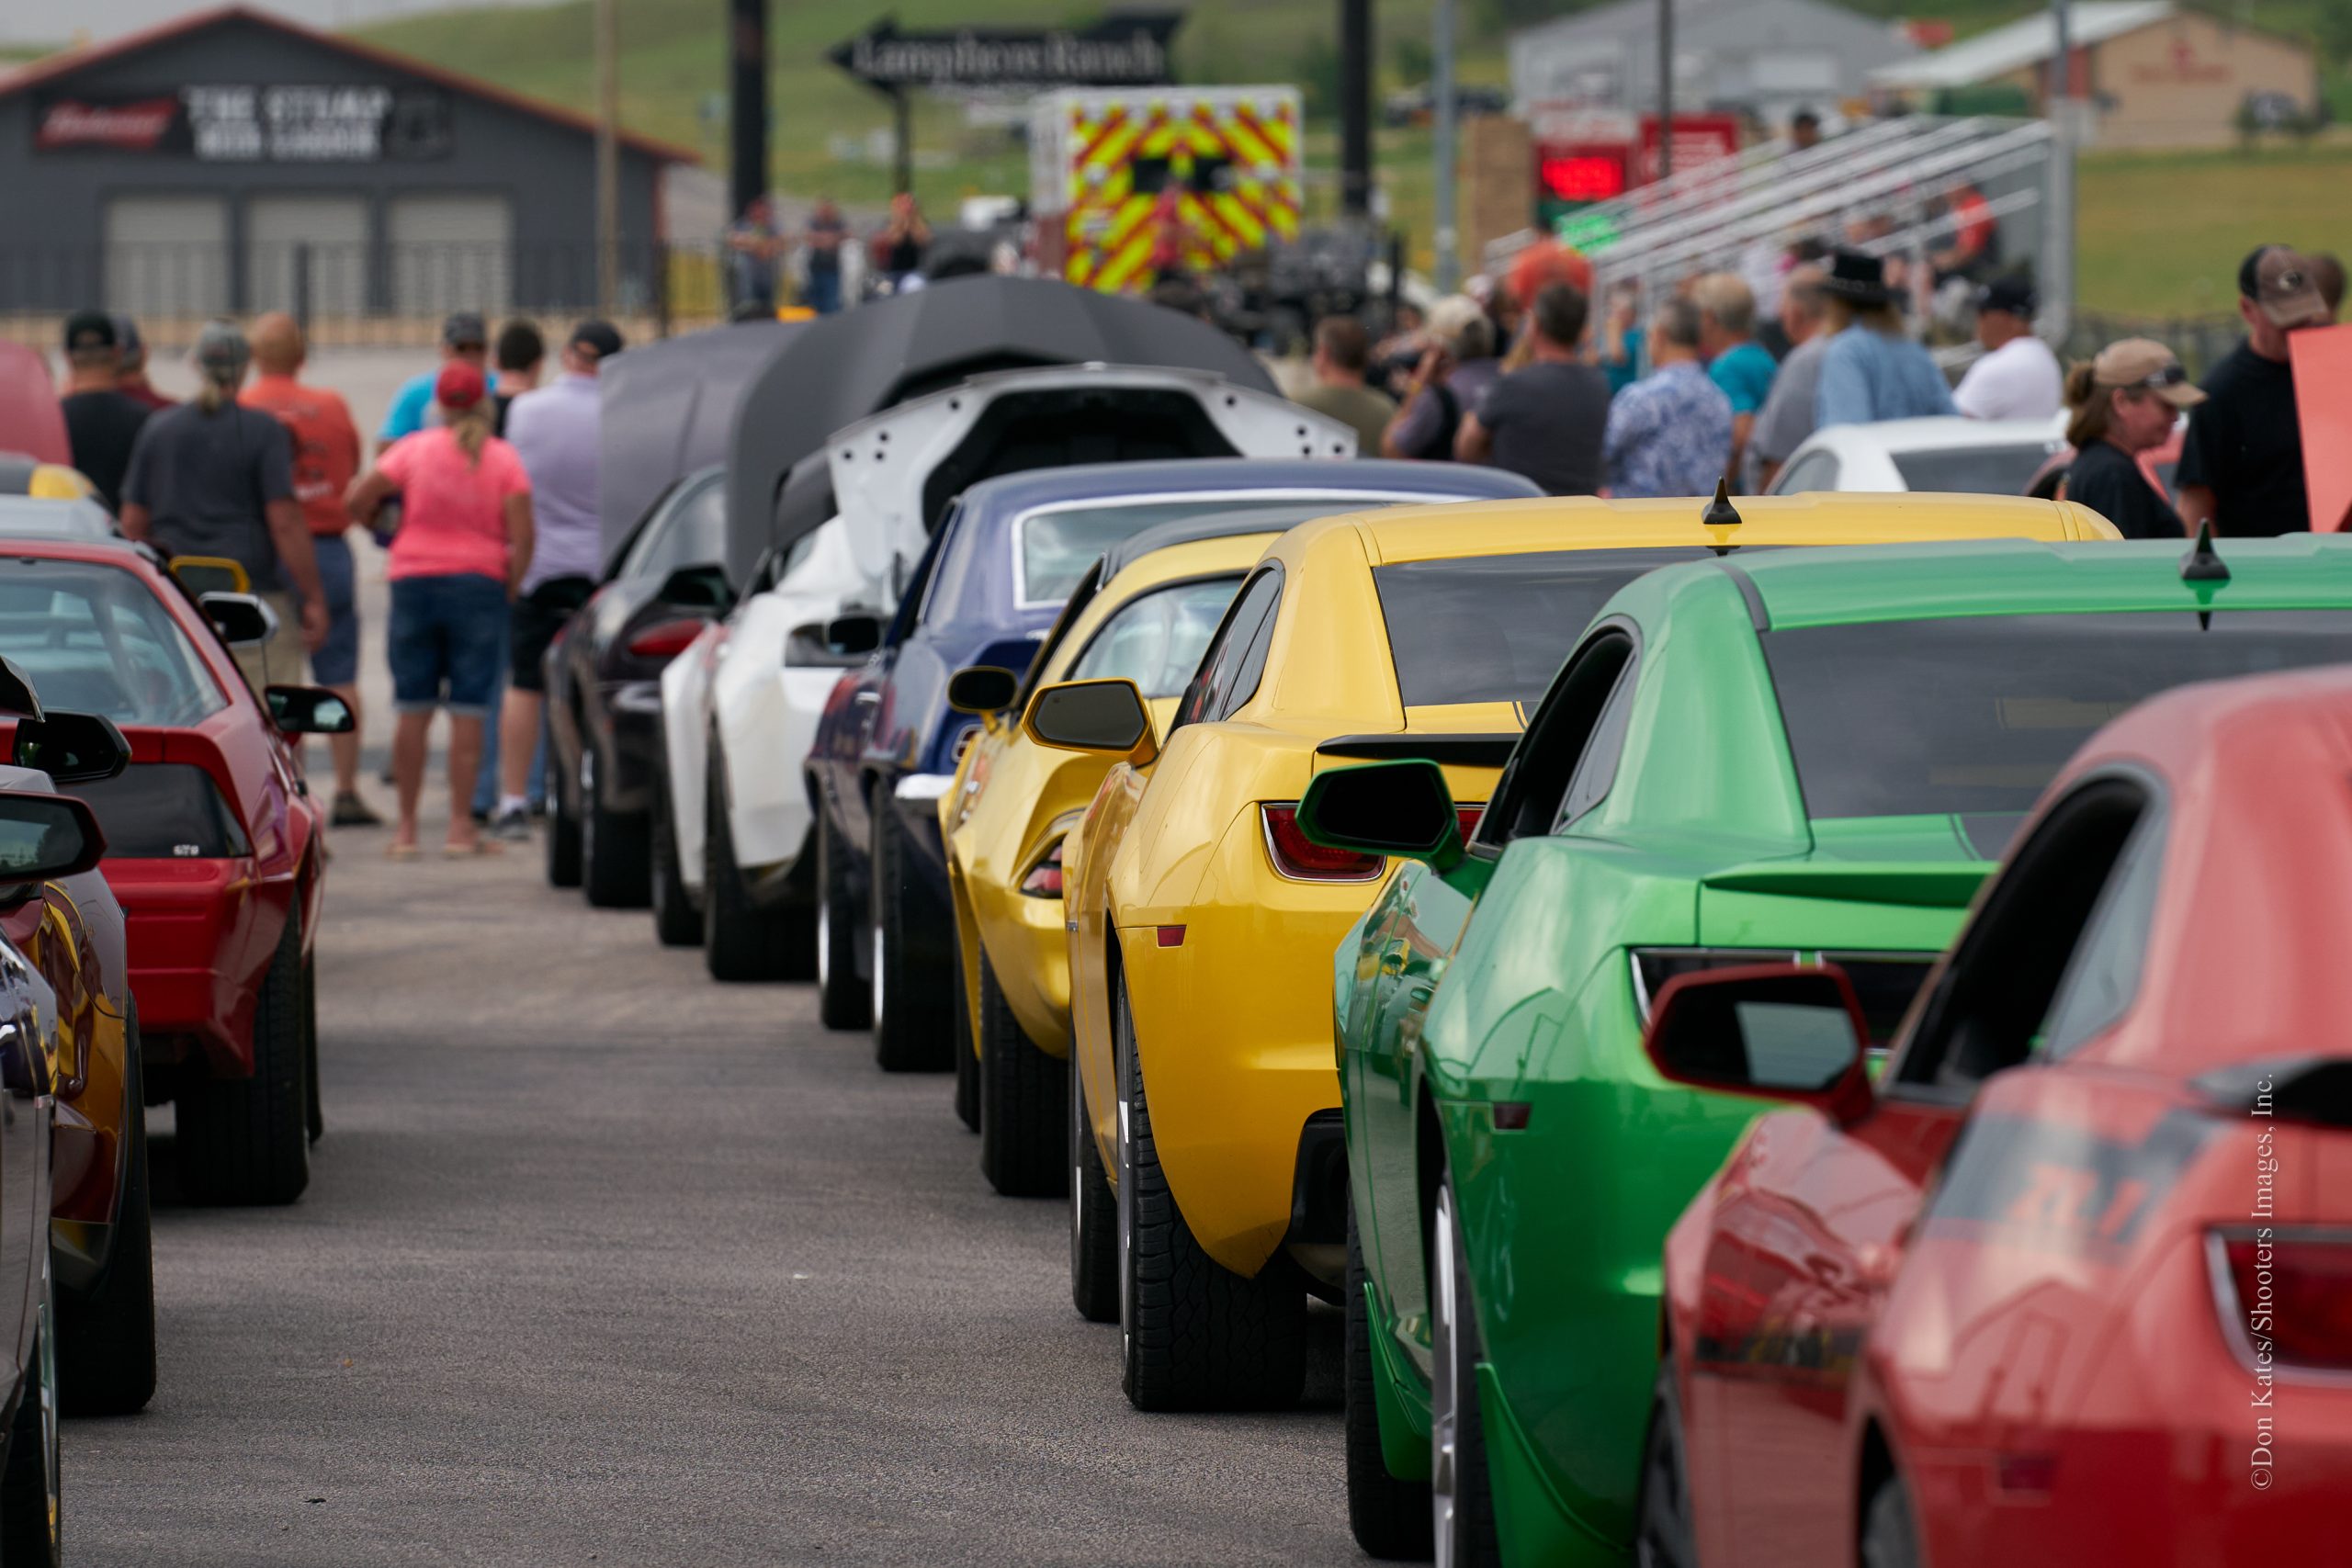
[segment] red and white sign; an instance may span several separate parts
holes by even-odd
[[[35,135],[35,149],[96,148],[140,152],[158,150],[180,118],[181,103],[175,95],[127,102],[92,103],[75,99],[53,99],[45,104]]]
[[[1674,118],[1672,173],[1679,175],[1714,162],[1736,157],[1740,148],[1740,120],[1733,115],[1677,114]],[[1638,183],[1648,184],[1659,177],[1659,127],[1656,115],[1646,115],[1641,124],[1641,145],[1636,175]]]

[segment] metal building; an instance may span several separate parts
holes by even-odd
[[[1800,107],[1829,113],[1843,100],[1861,96],[1871,71],[1910,58],[1918,51],[1895,23],[1815,0],[1679,0],[1675,7],[1675,85],[1678,109],[1747,111],[1777,128]],[[1619,0],[1515,32],[1508,43],[1514,107],[1522,116],[1550,106],[1643,112],[1654,107],[1658,95],[1657,0]]]
[[[263,11],[234,5],[33,63],[0,79],[0,181],[11,219],[0,234],[0,312],[51,312],[93,304],[163,320],[283,308],[332,315],[438,315],[447,310],[580,306],[595,299],[594,126],[584,117]],[[621,138],[621,299],[625,306],[649,298],[663,266],[659,194],[664,168],[695,155],[639,136]]]

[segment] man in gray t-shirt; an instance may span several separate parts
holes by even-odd
[[[1601,445],[1609,416],[1610,390],[1602,372],[1579,359],[1588,305],[1581,292],[1563,281],[1540,289],[1531,306],[1531,362],[1489,387],[1477,410],[1465,413],[1454,447],[1457,459],[1500,468],[1525,476],[1554,496],[1597,494],[1602,479]]]
[[[293,491],[290,440],[284,423],[265,411],[242,407],[235,397],[251,360],[246,339],[233,323],[215,321],[202,329],[193,358],[201,382],[198,397],[152,416],[140,430],[123,480],[120,525],[126,537],[151,540],[170,554],[224,557],[244,567],[254,591],[273,601],[288,642],[298,628],[302,649],[315,650],[325,638],[328,614],[310,532]],[[288,646],[286,662],[271,661],[270,675],[300,680],[300,660]]]
[[[1826,296],[1821,287],[1825,275],[1817,265],[1794,268],[1783,280],[1779,320],[1794,346],[1781,361],[1766,400],[1757,415],[1744,459],[1743,491],[1758,494],[1769,488],[1779,470],[1815,428],[1815,395],[1830,335],[1825,329]]]

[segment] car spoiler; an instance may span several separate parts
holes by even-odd
[[[1346,735],[1325,739],[1317,746],[1317,752],[1327,757],[1385,761],[1421,759],[1445,765],[1499,768],[1505,764],[1521,739],[1519,731],[1493,733],[1382,733]]]
[[[1777,861],[1737,865],[1700,878],[1704,890],[1941,908],[1966,908],[1995,865],[1989,862],[1890,862],[1879,863]]]

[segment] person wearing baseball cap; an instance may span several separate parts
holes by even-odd
[[[244,567],[254,591],[271,604],[279,623],[278,635],[257,649],[238,649],[238,660],[257,694],[270,682],[300,681],[303,654],[322,646],[330,618],[311,536],[294,492],[291,443],[285,426],[272,414],[237,402],[253,355],[243,333],[232,321],[215,319],[201,329],[191,358],[199,381],[195,399],[153,415],[141,430],[124,479],[120,526],[126,537],[152,540],[169,553],[228,558]]]
[[[2186,532],[2181,519],[2140,466],[2140,455],[2165,443],[2181,412],[2206,402],[2206,394],[2190,384],[2173,351],[2151,339],[2125,339],[2106,346],[2091,362],[2075,364],[2066,378],[2067,404],[2072,412],[2066,436],[2076,451],[2065,478],[2065,497],[2105,515],[2128,538],[2177,538]]]
[[[2285,245],[2265,244],[2249,253],[2238,269],[2239,311],[2248,329],[2245,341],[2210,370],[2201,385],[2208,399],[2191,417],[2177,470],[2182,519],[2190,530],[2210,520],[2219,535],[2269,536],[2311,529],[2297,398],[2288,344],[2289,333],[2333,321],[2310,258]]]
[[[435,374],[432,392],[445,422],[393,442],[351,488],[345,504],[353,520],[368,525],[396,491],[402,496],[402,516],[386,563],[391,593],[386,643],[397,714],[392,755],[398,820],[387,852],[396,860],[419,854],[419,816],[430,728],[435,710],[447,710],[450,810],[444,852],[453,858],[499,851],[480,834],[469,807],[482,761],[485,729],[497,703],[508,614],[534,550],[533,503],[528,477],[512,446],[495,435],[486,378],[475,365],[453,358]]]
[[[1976,337],[1984,353],[1966,371],[1952,396],[1959,413],[1976,419],[2052,419],[2058,413],[2064,399],[2064,374],[2052,351],[2032,333],[2038,298],[2030,277],[2012,276],[1997,278],[1978,291]]]
[[[431,423],[436,400],[434,394],[438,367],[410,378],[397,390],[377,437],[379,449]],[[486,375],[491,339],[483,318],[478,311],[457,311],[446,317],[441,333],[442,363],[463,362]]]
[[[553,383],[518,397],[508,409],[506,433],[531,480],[537,544],[529,573],[513,607],[509,633],[510,662],[495,744],[499,792],[492,824],[502,839],[527,839],[532,764],[540,737],[545,653],[571,615],[594,592],[605,553],[597,501],[601,367],[624,349],[622,334],[608,321],[588,319],[573,327],[560,354],[560,372]]]
[[[118,311],[112,315],[119,347],[119,389],[128,397],[154,412],[175,405],[176,400],[167,397],[153,387],[147,371],[148,357],[145,344],[134,317]]]
[[[119,508],[122,483],[137,437],[152,411],[122,391],[119,385],[120,341],[115,319],[101,310],[76,311],[66,322],[63,344],[68,381],[61,400],[74,467],[95,485],[109,508]]]

